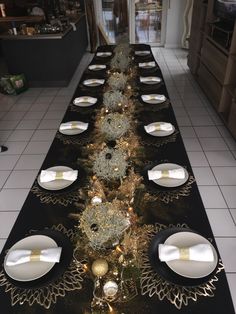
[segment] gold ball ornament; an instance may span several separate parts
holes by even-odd
[[[96,276],[101,277],[105,275],[108,271],[108,264],[106,260],[101,258],[102,259],[97,259],[93,262],[92,267],[92,273]]]

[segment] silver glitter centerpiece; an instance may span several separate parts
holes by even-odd
[[[119,90],[123,91],[124,90],[127,83],[128,78],[125,74],[116,72],[115,72],[109,77],[108,81],[108,85],[109,85],[111,89],[115,90]]]
[[[95,250],[99,250],[113,247],[115,245],[119,242],[125,230],[129,227],[130,223],[129,219],[125,215],[121,210],[116,202],[110,203],[106,202],[100,204],[90,205],[84,210],[81,216],[80,221],[80,228],[83,233],[85,233],[89,241],[89,245]]]
[[[95,158],[93,168],[94,174],[103,179],[109,180],[116,179],[121,179],[126,175],[126,171],[128,166],[128,162],[126,160],[126,155],[123,149],[117,149],[109,148],[105,147],[102,151],[95,155]]]
[[[111,113],[109,114],[108,114],[101,120],[100,125],[100,130],[107,140],[115,140],[119,138],[125,134],[130,128],[130,123],[129,118],[119,113]]]
[[[112,90],[104,93],[103,98],[103,103],[106,108],[107,109],[113,111],[119,110],[120,108],[124,106],[128,106],[128,98],[124,95],[123,95],[121,91],[117,90]]]

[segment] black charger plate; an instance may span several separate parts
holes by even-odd
[[[156,272],[162,277],[168,281],[177,285],[182,286],[198,286],[205,283],[210,280],[215,273],[217,268],[209,275],[204,277],[195,279],[191,278],[184,277],[176,273],[168,267],[166,263],[159,260],[158,253],[158,245],[163,244],[168,237],[176,233],[181,232],[191,232],[199,234],[199,233],[187,228],[173,227],[175,228],[169,228],[161,231],[156,234],[152,240],[149,248],[148,252],[150,263],[155,272]]]
[[[46,274],[40,278],[32,281],[24,282],[14,280],[5,273],[9,281],[15,286],[19,288],[26,289],[35,289],[43,287],[48,285],[52,282],[58,279],[68,268],[71,262],[73,255],[73,247],[71,242],[68,237],[61,232],[49,229],[47,229],[34,233],[30,235],[43,235],[47,236],[51,238],[56,242],[59,247],[62,247],[62,250],[60,262],[55,264],[51,270]]]

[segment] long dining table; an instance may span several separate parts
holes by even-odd
[[[127,291],[123,300],[113,299],[103,304],[103,299],[93,305],[95,279],[91,270],[91,259],[78,253],[80,244],[87,245],[84,241],[80,241],[79,224],[77,219],[88,206],[89,193],[98,177],[91,166],[94,162],[94,158],[90,158],[97,140],[97,119],[110,113],[104,109],[103,96],[107,87],[108,78],[114,74],[111,68],[111,61],[114,55],[115,46],[99,46],[90,65],[104,64],[107,68],[97,71],[85,70],[61,123],[72,121],[82,121],[89,124],[86,131],[76,135],[67,135],[57,132],[40,171],[55,166],[63,166],[78,170],[78,179],[71,185],[61,190],[50,191],[41,187],[37,176],[1,253],[0,288],[0,314],[20,314],[24,313],[45,314],[119,313],[129,314],[135,312],[139,314],[145,313],[174,314],[206,314],[231,314],[235,313],[224,269],[199,192],[169,97],[162,73],[148,45],[130,45],[129,57],[130,62],[128,87],[124,87],[134,108],[131,119],[132,132],[126,145],[134,145],[135,158],[131,155],[128,161],[128,168],[131,177],[127,176],[131,190],[134,181],[136,185],[132,199],[132,208],[128,208],[137,226],[135,230],[138,239],[143,245],[141,249],[137,249],[139,262],[137,267],[138,273],[134,275],[134,279],[127,281]],[[170,272],[167,268],[150,260],[152,240],[168,229],[192,232],[208,239],[215,249],[218,256],[216,268],[204,278],[193,279],[182,277]],[[45,235],[52,238],[62,249],[61,261],[42,277],[31,281],[19,281],[12,278],[5,272],[4,261],[8,250],[20,240],[32,235]],[[161,187],[148,179],[147,171],[162,163],[172,163],[182,166],[189,175],[187,182],[178,187]],[[172,124],[176,130],[168,137],[152,137],[144,131],[144,126],[157,121],[164,121]],[[82,107],[74,105],[73,100],[81,96],[97,98],[97,102],[92,107]],[[160,104],[146,104],[140,96],[155,94],[165,95],[165,101]],[[157,84],[142,84],[140,77],[156,76],[162,80]],[[119,190],[119,184],[107,180],[105,185],[111,195]],[[104,139],[102,147],[97,147],[98,151],[105,148],[114,149],[119,141],[112,140],[107,143]],[[98,79],[106,81],[99,86],[86,86],[83,82],[89,79]],[[140,68],[139,63],[156,62],[154,67]],[[107,256],[120,247],[116,247],[100,254]],[[126,106],[122,112],[123,116],[130,118]],[[109,52],[112,54],[100,55],[99,53]],[[136,50],[146,52],[136,54]],[[124,143],[126,134],[121,137]],[[100,250],[96,254],[99,258]]]

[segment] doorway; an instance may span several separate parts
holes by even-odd
[[[146,43],[155,46],[163,46],[165,42],[167,9],[169,0],[96,0],[96,6],[97,16],[99,23],[111,44],[113,44],[122,41],[127,41],[131,43]]]

